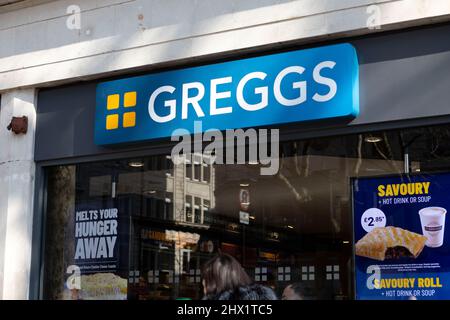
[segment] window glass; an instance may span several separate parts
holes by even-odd
[[[194,200],[194,222],[198,224],[201,224],[203,220],[203,214],[201,201],[202,199],[198,197],[195,197]]]
[[[209,183],[210,181],[210,166],[209,168],[208,164],[203,164],[203,181]]]
[[[193,220],[193,214],[194,208],[193,210],[192,196],[190,195],[186,195],[185,205],[186,217],[185,221],[190,222]]]
[[[230,254],[237,258],[255,282],[272,287],[280,298],[284,288],[293,282],[302,282],[315,299],[353,299],[351,195],[349,181],[351,177],[373,176],[404,173],[406,169],[415,174],[450,170],[450,132],[449,125],[329,137],[280,143],[280,170],[273,176],[260,175],[260,164],[201,165],[201,158],[195,158],[195,169],[188,163],[174,165],[166,155],[63,166],[49,167],[46,172],[48,177],[47,192],[44,277],[44,299],[171,299],[182,298],[201,299],[203,295],[200,272],[202,265],[219,251]],[[249,214],[249,224],[241,223],[239,213],[244,210]],[[405,164],[405,154],[409,155],[410,162]],[[77,283],[79,273],[81,281]]]
[[[186,178],[192,180],[193,178],[193,166],[189,160],[186,160],[185,169],[186,167]]]

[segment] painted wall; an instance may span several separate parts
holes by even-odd
[[[219,55],[258,46],[273,46],[290,41],[304,42],[320,39],[335,38],[339,36],[369,33],[421,24],[447,20],[450,14],[450,2],[445,0],[219,0],[59,0],[14,10],[9,6],[0,6],[0,92],[16,87],[49,85],[55,82],[59,83],[119,72],[148,65],[166,64],[183,59],[194,59],[201,56],[215,54]],[[381,25],[380,29],[369,29],[378,18]],[[81,10],[78,22],[77,7]],[[371,7],[375,2],[378,7]]]

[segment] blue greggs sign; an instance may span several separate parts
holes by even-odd
[[[263,126],[324,119],[353,118],[359,114],[359,79],[357,55],[353,46],[349,44],[338,44],[323,47],[282,53],[178,70],[169,71],[102,83],[97,86],[95,126],[95,142],[99,145],[105,145],[169,137],[175,129],[183,128],[194,134],[194,121],[202,121],[202,130],[215,129],[220,130]]]

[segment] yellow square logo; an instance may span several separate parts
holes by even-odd
[[[110,114],[106,116],[106,130],[114,130],[119,128],[119,123],[121,122],[123,128],[135,127],[136,123],[136,112],[126,112],[122,113],[120,109],[134,107],[136,106],[137,92],[136,91],[132,92],[127,92],[123,94],[122,101],[123,105],[121,105],[121,94],[112,94],[107,96],[107,110],[115,110],[114,114]]]
[[[118,114],[114,114],[112,115],[108,115],[106,119],[106,129],[109,130],[117,129],[119,125],[119,116]]]
[[[108,95],[107,100],[107,109],[109,110],[118,109],[119,107],[120,100],[120,96],[119,94],[116,94],[112,95]]]
[[[134,127],[136,124],[136,116],[135,112],[128,112],[123,114],[123,127],[125,128],[130,127]]]
[[[137,95],[136,92],[126,92],[124,96],[124,107],[132,107],[136,106],[136,99]]]

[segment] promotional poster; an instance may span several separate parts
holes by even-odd
[[[355,255],[356,299],[365,300],[443,300],[450,298],[450,234],[446,227],[446,219],[447,211],[450,206],[449,194],[450,186],[450,173],[441,173],[437,174],[426,174],[352,179]]]
[[[94,299],[107,300],[123,300],[127,299],[127,291],[128,283],[127,279],[120,276],[120,246],[122,233],[120,227],[121,227],[120,210],[111,204],[99,206],[96,201],[89,203],[77,204],[74,217],[73,240],[74,249],[73,260],[74,264],[69,267],[70,274],[67,284],[72,299],[90,300]]]

